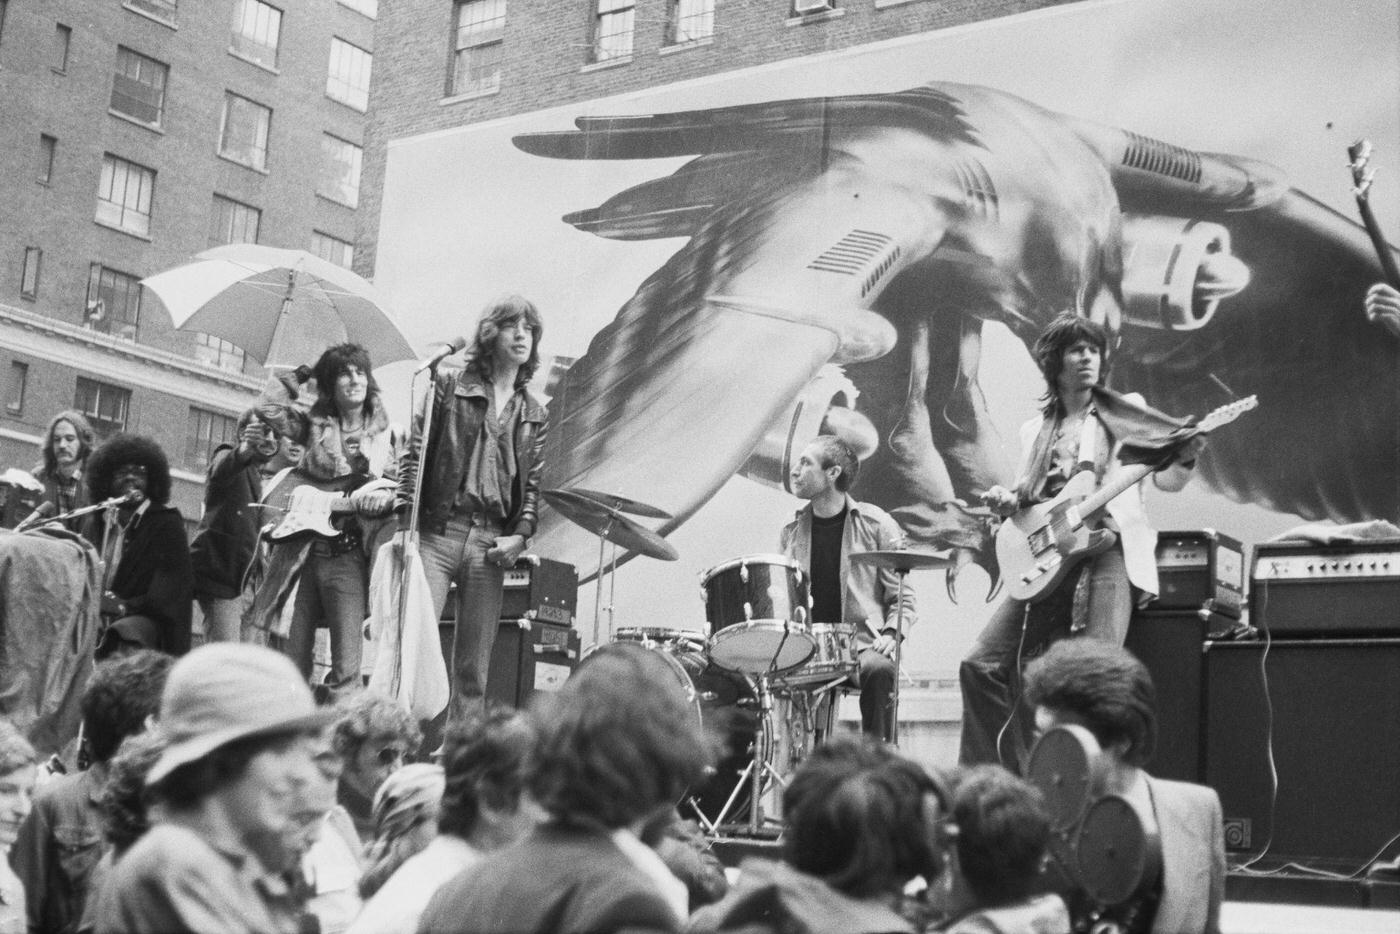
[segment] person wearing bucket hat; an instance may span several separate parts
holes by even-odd
[[[168,743],[146,778],[148,789],[161,806],[159,819],[116,865],[102,889],[96,927],[97,932],[275,932],[288,929],[293,918],[276,904],[284,895],[275,876],[283,863],[296,792],[316,770],[310,738],[335,715],[317,708],[309,688],[291,660],[272,650],[247,644],[220,643],[201,646],[175,664],[166,682],[157,728]]]

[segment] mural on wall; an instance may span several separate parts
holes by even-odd
[[[1382,272],[1354,210],[1344,150],[1356,134],[1374,137],[1381,174],[1373,200],[1383,225],[1400,237],[1400,105],[1400,11],[1389,0],[1363,0],[1342,12],[1292,0],[1089,2],[396,141],[389,147],[376,277],[422,344],[465,329],[491,295],[519,290],[545,312],[544,352],[553,355],[547,486],[605,490],[661,507],[676,518],[646,522],[680,550],[680,562],[632,561],[620,571],[618,625],[703,626],[695,576],[726,558],[773,549],[798,501],[784,490],[789,460],[821,429],[847,436],[866,454],[855,494],[890,509],[919,545],[955,549],[962,572],[918,577],[921,625],[910,637],[912,667],[949,673],[985,617],[994,571],[976,493],[1016,471],[1015,432],[1045,388],[1025,349],[1048,318],[1067,308],[1106,323],[1117,341],[1111,383],[1176,416],[1197,415],[1255,393],[1261,406],[1215,435],[1187,492],[1148,500],[1159,529],[1213,527],[1251,543],[1306,520],[1355,521],[1400,515],[1400,340],[1364,317],[1361,296]],[[598,564],[598,539],[548,510],[535,549],[592,573]]]
[[[1194,414],[1257,392],[1263,412],[1215,438],[1200,464],[1204,481],[1229,496],[1309,518],[1345,522],[1396,515],[1396,348],[1357,312],[1365,287],[1381,275],[1369,241],[1355,224],[1289,186],[1282,169],[1249,158],[1201,152],[1057,113],[986,87],[935,83],[893,94],[795,100],[642,117],[582,118],[576,131],[517,135],[515,145],[532,154],[567,159],[639,159],[694,155],[682,168],[563,218],[580,230],[619,240],[685,237],[688,243],[645,281],[556,386],[547,461],[552,485],[622,489],[675,515],[663,532],[691,515],[736,471],[768,469],[779,484],[810,437],[793,431],[804,390],[825,364],[847,364],[876,442],[855,492],[890,510],[916,543],[986,560],[988,522],[965,508],[991,485],[1015,480],[990,430],[980,382],[983,322],[999,321],[1029,346],[1052,316],[1067,309],[1104,323],[1115,337],[1115,377],[1171,411]],[[779,456],[745,467],[765,435],[778,444]],[[541,534],[559,535],[557,517]]]

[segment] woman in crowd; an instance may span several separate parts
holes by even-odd
[[[27,930],[26,901],[24,886],[11,870],[8,857],[11,846],[15,843],[19,829],[30,811],[37,772],[37,756],[34,749],[19,731],[7,721],[0,719],[0,934],[24,934]]]
[[[430,763],[414,763],[402,767],[388,778],[375,795],[373,810],[374,836],[367,848],[365,869],[360,881],[360,895],[367,899],[377,892],[395,871],[414,855],[424,850],[437,835],[440,808],[445,782],[443,767]]]

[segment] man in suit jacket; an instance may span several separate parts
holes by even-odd
[[[1158,879],[1146,878],[1126,910],[1138,913],[1151,912],[1153,934],[1218,934],[1225,879],[1225,856],[1222,812],[1218,794],[1209,787],[1152,778],[1142,769],[1154,750],[1156,735],[1155,688],[1146,667],[1125,649],[1094,639],[1066,639],[1057,643],[1027,668],[1027,698],[1036,709],[1036,725],[1041,731],[1068,724],[1088,729],[1102,750],[1091,798],[1116,795],[1130,802],[1147,831],[1154,831],[1160,839],[1162,863]]]

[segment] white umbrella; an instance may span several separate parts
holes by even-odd
[[[366,280],[352,272],[306,252],[239,243],[197,253],[193,261],[141,280],[161,301],[177,329],[202,332],[227,340],[270,367],[312,363],[328,345],[350,341],[366,346],[376,366],[416,356],[394,319],[383,296]]]

